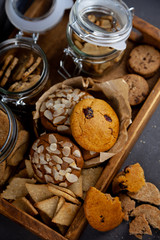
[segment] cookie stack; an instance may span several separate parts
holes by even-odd
[[[130,52],[130,53],[128,61],[128,66],[127,66],[130,73],[131,74],[128,74],[123,77],[126,82],[128,83],[129,89],[129,102],[131,106],[134,106],[144,101],[149,93],[149,87],[148,83],[146,79],[151,78],[159,70],[160,64],[160,56],[159,51],[154,48],[153,46],[147,45],[140,45],[136,47]]]

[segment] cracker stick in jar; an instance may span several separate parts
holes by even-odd
[[[4,64],[1,70],[0,71],[0,76],[1,78],[6,68],[10,62],[13,58],[13,55],[9,55],[9,57],[8,55],[4,62]]]
[[[22,77],[27,68],[28,68],[33,64],[34,60],[33,54],[30,54],[30,56],[26,58],[26,60],[24,62],[19,68],[16,74],[15,79],[16,80],[20,80]]]
[[[23,74],[22,79],[23,80],[31,74],[39,65],[42,59],[40,58],[42,57],[38,57],[36,60],[36,62]]]
[[[8,80],[10,76],[12,71],[15,67],[17,64],[19,59],[15,57],[14,58],[11,64],[6,71],[4,76],[0,84],[1,87],[4,87]]]
[[[25,81],[19,81],[14,83],[9,87],[8,91],[15,92],[25,91],[26,90],[30,88],[36,84],[36,82],[38,82],[40,78],[40,75],[30,75],[23,80]]]

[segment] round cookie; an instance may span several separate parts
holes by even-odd
[[[129,102],[131,106],[133,106],[139,104],[143,101],[144,101],[147,96],[149,92],[149,86],[147,82],[142,76],[135,74],[128,74],[123,77],[123,78],[127,83],[129,87]]]
[[[86,197],[84,203],[84,212],[86,217],[88,221],[91,226],[99,231],[108,231],[113,229],[119,225],[122,222],[124,214],[122,211],[121,204],[118,197],[113,198],[110,194],[105,194],[101,192],[97,189],[93,187],[90,187],[89,191],[87,192]]]
[[[35,175],[42,182],[58,184],[60,186],[66,187],[73,183],[77,181],[81,173],[81,171],[84,162],[80,151],[78,147],[72,142],[71,142],[69,138],[56,134],[51,133],[49,134],[45,134],[39,137],[34,143],[30,151],[30,158]]]
[[[142,75],[142,76],[147,78],[153,76],[155,72],[159,69],[160,65],[160,55],[159,51],[154,48],[153,46],[147,45],[140,45],[136,47],[130,52],[128,63],[128,67],[130,72],[132,73],[136,73]]]
[[[51,132],[57,132],[67,134],[71,134],[70,125],[70,115],[75,104],[79,102],[81,100],[87,98],[93,98],[91,95],[79,89],[73,89],[70,87],[68,88],[62,89],[58,89],[47,98],[42,104],[40,108],[40,119],[42,124],[44,128]]]
[[[119,120],[115,112],[111,106],[103,100],[99,99],[85,99],[76,104],[73,110],[70,118],[72,135],[78,144],[82,147],[87,150],[98,152],[106,151],[110,149],[114,145],[117,140],[119,132]]]

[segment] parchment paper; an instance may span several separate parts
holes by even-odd
[[[119,117],[120,125],[119,135],[117,141],[113,147],[109,151],[105,152],[101,152],[99,156],[86,161],[85,160],[84,167],[86,168],[96,166],[107,160],[116,154],[121,151],[128,139],[128,134],[127,129],[131,121],[131,109],[130,105],[128,101],[128,84],[121,78],[116,79],[104,82],[98,83],[91,78],[75,77],[76,78],[71,78],[64,81],[60,83],[58,83],[53,86],[42,95],[37,102],[35,111],[33,113],[33,119],[35,123],[36,128],[38,128],[39,112],[40,107],[44,100],[57,89],[65,88],[68,86],[75,88],[79,88],[83,90],[89,91],[93,91],[99,95],[97,96],[106,96],[106,100],[109,100],[110,103]]]

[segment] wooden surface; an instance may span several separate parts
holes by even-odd
[[[110,159],[105,168],[101,176],[96,185],[96,187],[102,191],[106,191],[110,183],[115,175],[122,165],[129,153],[129,152],[134,145],[137,139],[143,130],[146,124],[151,116],[155,110],[160,101],[160,80],[158,80],[159,75],[158,74],[149,81],[150,87],[150,94],[146,100],[145,103],[134,109],[134,119],[132,124],[129,128],[128,133],[129,136],[128,141],[124,149],[118,154]],[[67,238],[73,240],[78,239],[87,222],[84,216],[83,207],[80,210],[68,231],[65,238],[38,220],[20,211],[15,209],[11,204],[6,201],[1,199],[0,202],[0,212],[14,221],[19,223],[28,229],[42,238],[52,240],[50,239],[62,240]],[[56,83],[63,80],[61,76],[56,72],[59,68],[59,62],[62,56],[63,50],[67,45],[66,37],[65,33],[68,20],[68,13],[67,11],[62,20],[55,28],[40,36],[38,43],[42,48],[46,54],[49,62],[50,68],[50,79],[47,87],[51,86]],[[131,35],[133,40],[141,40],[144,42],[151,43],[150,41],[154,42],[158,48],[160,43],[159,34],[159,29],[152,26],[140,19],[136,17],[134,19],[134,26],[141,30],[143,35],[139,38],[136,34]],[[124,67],[123,71],[122,71],[121,64],[118,69],[116,69],[114,74],[112,75],[116,77],[120,72],[126,71],[126,62],[121,62]],[[133,43],[129,43],[131,48],[134,46]],[[106,77],[101,80],[107,79],[107,75]],[[127,54],[124,60],[127,59]]]

